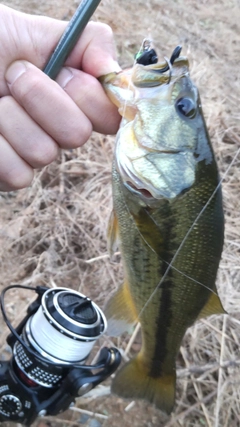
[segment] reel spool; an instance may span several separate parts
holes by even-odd
[[[45,387],[54,387],[61,379],[65,371],[68,366],[76,363],[83,363],[90,353],[97,339],[105,332],[107,325],[106,319],[99,307],[88,298],[78,292],[64,288],[54,288],[48,290],[43,294],[40,307],[27,321],[22,333],[22,338],[28,347],[35,351],[42,358],[40,359],[35,357],[17,340],[13,348],[13,356],[20,375],[30,385],[41,385]]]

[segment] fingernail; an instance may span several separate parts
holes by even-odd
[[[73,73],[72,72],[69,68],[65,67],[64,67],[57,76],[56,81],[64,90],[65,88],[69,82],[73,77]]]
[[[122,70],[120,66],[117,61],[114,61],[113,59],[111,66],[112,64],[112,70],[115,72],[120,72]]]
[[[26,70],[27,68],[24,62],[18,61],[16,61],[11,64],[7,70],[5,76],[6,80],[9,85],[13,84]]]
[[[115,60],[111,59],[112,60],[107,61],[103,64],[101,64],[101,66],[97,71],[97,77],[111,73],[116,72],[118,72],[117,73],[121,71],[121,67],[119,65]]]

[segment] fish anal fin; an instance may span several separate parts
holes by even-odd
[[[115,213],[113,209],[112,211],[109,220],[107,234],[107,248],[111,258],[116,251],[118,247],[119,239],[118,225],[118,221]]]
[[[216,287],[213,294],[212,292],[207,302],[199,314],[197,319],[199,319],[210,316],[214,314],[227,314],[223,307],[220,299],[217,293]]]
[[[140,355],[133,359],[121,368],[114,379],[112,385],[112,392],[123,398],[142,399],[154,404],[160,410],[168,414],[172,412],[175,400],[175,391],[176,377],[174,372],[172,375],[162,375],[155,378],[147,374],[147,369],[141,362]]]
[[[129,287],[126,281],[123,284],[110,299],[107,303],[104,311],[108,321],[108,325],[107,334],[111,336],[118,336],[125,332],[131,333],[133,329],[134,324],[136,324],[138,319],[138,315],[130,293]]]

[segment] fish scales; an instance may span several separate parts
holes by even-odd
[[[164,281],[150,303],[144,310],[139,320],[143,323],[148,325],[152,333],[148,333],[148,339],[143,334],[143,340],[147,350],[147,357],[153,357],[160,351],[164,359],[169,360],[169,355],[166,354],[167,348],[164,349],[163,341],[168,344],[168,350],[173,356],[172,360],[175,360],[177,351],[187,327],[191,325],[209,297],[210,291],[198,284],[201,283],[211,289],[216,277],[216,271],[223,239],[218,233],[218,224],[212,206],[212,204],[219,213],[218,204],[222,204],[219,192],[206,209],[199,222],[193,230],[173,264],[174,269],[170,269]],[[144,306],[160,282],[168,266],[189,229],[196,218],[199,211],[205,204],[215,188],[208,185],[206,189],[201,191],[202,199],[198,198],[198,203],[194,205],[196,188],[182,196],[188,201],[177,200],[171,203],[163,200],[161,207],[153,213],[153,217],[157,223],[164,240],[161,250],[157,254],[144,242],[134,221],[129,215],[129,209],[126,204],[126,200],[121,196],[121,182],[116,169],[113,173],[114,187],[114,207],[119,223],[119,230],[124,269],[138,313],[140,313]],[[158,326],[158,333],[153,325],[149,325],[150,317]],[[156,343],[156,348],[152,348],[153,355],[149,356],[152,343]],[[158,369],[163,369],[161,365],[164,361],[159,357]],[[214,249],[209,244],[212,240],[217,243]],[[174,370],[174,364],[170,363],[170,369]],[[157,316],[152,316],[154,308]],[[208,223],[203,219],[207,215]],[[179,345],[175,345],[177,336]],[[185,276],[193,277],[193,281]],[[216,265],[214,270],[213,265],[214,260]],[[208,215],[209,210],[214,214]],[[141,221],[141,208],[139,215]],[[174,327],[177,322],[178,328]],[[194,280],[200,282],[195,284]]]
[[[119,106],[124,118],[117,136],[113,173],[113,210],[110,241],[119,240],[124,270],[124,284],[107,304],[106,311],[109,322],[109,334],[118,334],[131,328],[136,321],[141,322],[142,346],[138,355],[119,370],[113,382],[112,391],[124,397],[142,398],[156,405],[160,409],[168,413],[172,411],[174,403],[176,370],[175,363],[181,342],[186,330],[199,317],[224,312],[215,287],[215,281],[222,250],[224,225],[221,190],[219,180],[217,167],[202,113],[198,93],[187,72],[186,60],[180,58],[176,62],[175,76],[173,63],[172,80],[152,75],[149,90],[149,79],[144,80],[144,66],[141,66],[140,95],[138,87],[138,74],[133,71],[130,79],[123,83],[124,76],[120,74],[106,79],[104,86]],[[177,112],[178,103],[183,103],[182,98],[186,106],[193,102],[195,112],[190,121]],[[116,89],[118,85],[133,92],[132,100],[128,93],[124,112]],[[148,74],[152,69],[150,65],[145,68]],[[157,64],[158,69],[164,66]]]

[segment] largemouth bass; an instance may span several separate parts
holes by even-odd
[[[176,374],[175,362],[185,330],[201,317],[224,312],[215,284],[216,276],[223,246],[224,222],[221,191],[218,170],[203,115],[198,90],[190,78],[188,60],[184,57],[179,57],[179,49],[164,63],[135,64],[132,69],[107,75],[101,80],[108,95],[118,107],[123,119],[117,135],[112,177],[113,183],[113,210],[109,226],[109,239],[111,252],[115,250],[118,243],[121,251],[125,277],[124,283],[110,300],[106,308],[110,335],[116,335],[130,330],[137,321],[141,322],[142,346],[137,356],[120,369],[113,381],[112,392],[124,397],[145,399],[169,414],[174,407]]]

